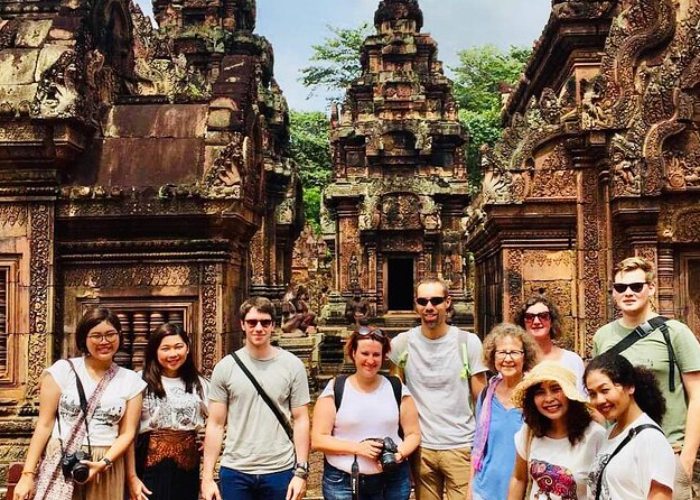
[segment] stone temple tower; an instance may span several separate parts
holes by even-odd
[[[327,315],[332,319],[339,310],[334,307],[358,290],[372,304],[375,314],[386,319],[411,310],[413,284],[425,276],[439,276],[447,281],[455,301],[455,321],[470,322],[470,307],[467,302],[465,266],[463,262],[460,239],[460,218],[469,200],[464,154],[465,136],[458,119],[451,81],[445,77],[435,40],[423,31],[423,14],[417,0],[382,0],[375,14],[376,33],[365,40],[361,54],[362,74],[349,89],[341,110],[334,109],[331,120],[335,180],[325,193],[326,218],[324,232],[335,257],[335,289]]]

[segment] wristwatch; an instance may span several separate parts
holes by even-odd
[[[304,480],[308,480],[309,470],[309,462],[297,462],[294,469],[294,476],[300,478]]]
[[[106,464],[105,471],[110,469],[114,465],[112,461],[108,458],[106,457],[104,457],[100,460]]]

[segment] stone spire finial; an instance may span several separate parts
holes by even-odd
[[[423,25],[423,14],[418,2],[418,0],[382,0],[379,5],[375,15],[375,25],[378,29],[382,23],[389,21],[410,20],[415,21],[417,30],[421,29]]]

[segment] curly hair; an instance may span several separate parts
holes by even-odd
[[[586,405],[579,401],[569,400],[569,406],[564,418],[566,425],[569,443],[574,446],[582,440],[589,425],[592,420],[592,418]],[[536,437],[544,437],[552,425],[552,420],[541,414],[538,410],[535,404],[535,395],[541,386],[541,384],[536,384],[527,389],[525,397],[523,401],[523,419]]]
[[[592,371],[599,371],[608,377],[612,382],[626,388],[635,388],[634,392],[631,396],[643,412],[658,424],[661,425],[666,409],[666,401],[653,372],[645,367],[635,366],[621,354],[604,353],[590,361],[584,373],[584,381]]]
[[[522,328],[517,325],[510,323],[501,323],[494,327],[484,340],[483,345],[483,354],[485,363],[492,372],[496,373],[495,358],[496,344],[501,340],[509,337],[521,341],[525,352],[524,357],[523,371],[526,372],[532,369],[537,363],[539,359],[539,348],[534,339]]]
[[[515,319],[515,323],[525,329],[525,314],[527,310],[534,305],[541,304],[548,308],[551,320],[550,323],[550,338],[555,340],[560,338],[562,334],[562,330],[560,320],[560,316],[557,306],[544,294],[536,294],[529,297],[521,307]]]

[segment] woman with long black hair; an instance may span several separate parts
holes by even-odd
[[[610,422],[615,422],[608,430],[604,443],[597,455],[589,476],[589,499],[602,500],[624,499],[629,500],[671,500],[675,474],[674,453],[660,426],[666,407],[665,401],[654,374],[647,369],[633,366],[627,359],[620,355],[604,354],[590,361],[584,376],[592,405]]]
[[[144,399],[138,438],[135,447],[135,458],[128,461],[128,484],[132,500],[143,500],[142,495],[146,494],[152,500],[197,500],[199,496],[199,473],[200,455],[197,444],[197,432],[206,425],[208,382],[201,376],[194,363],[190,340],[185,331],[177,324],[166,323],[157,328],[149,338],[142,377],[147,384]]]

